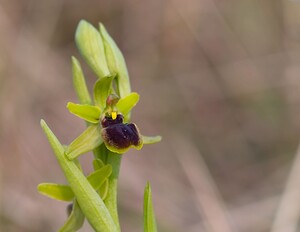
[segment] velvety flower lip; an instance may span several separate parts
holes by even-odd
[[[122,153],[126,151],[131,147],[133,147],[139,150],[143,145],[142,138],[140,134],[137,126],[133,123],[123,123],[123,117],[121,114],[117,114],[116,120],[109,116],[105,116],[101,123],[103,128],[101,132],[102,137],[105,144],[108,148],[110,150],[117,153]]]

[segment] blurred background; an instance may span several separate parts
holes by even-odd
[[[26,1],[0,0],[0,210],[0,232],[55,232],[66,220],[65,203],[52,200],[38,194],[35,187],[41,182],[67,183],[39,124],[40,119],[44,118],[61,141],[67,144],[82,132],[85,126],[81,120],[70,114],[65,107],[68,101],[77,102],[71,80],[71,55],[80,58],[74,42],[74,33],[80,19],[86,19],[95,26],[102,22],[124,53],[132,83],[132,89],[142,95],[139,104],[135,107],[132,119],[145,135],[163,135],[163,141],[157,145],[146,146],[140,151],[131,150],[123,157],[119,187],[119,206],[121,225],[124,232],[142,232],[143,190],[147,180],[151,182],[159,232],[266,232],[290,232],[299,231],[300,199],[300,154],[297,150],[300,138],[300,1],[296,0],[158,0],[146,1],[130,0],[116,1],[94,0],[87,1],[37,0]],[[96,77],[81,60],[90,89]],[[92,155],[81,157],[86,174],[90,171]],[[86,222],[82,231],[93,231]]]

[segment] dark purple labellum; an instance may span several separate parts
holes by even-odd
[[[114,152],[119,153],[123,153],[129,149],[130,147],[134,147],[137,149],[141,149],[142,145],[143,145],[139,131],[137,127],[134,123],[123,123],[123,116],[119,114],[118,114],[116,119],[114,121],[113,119],[109,117],[105,117],[102,121],[102,126],[103,128],[101,132],[104,142],[108,149]]]

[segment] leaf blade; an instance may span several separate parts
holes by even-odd
[[[92,103],[92,101],[88,90],[83,72],[80,64],[78,60],[74,57],[72,57],[72,69],[73,85],[80,103],[83,104],[91,105]]]
[[[73,206],[72,211],[65,223],[58,231],[59,232],[71,232],[78,231],[83,225],[85,217],[78,204],[76,200],[75,199]]]
[[[109,187],[109,180],[107,179],[100,188],[98,192],[99,192],[99,194],[103,200],[104,201],[105,201],[108,195]]]
[[[152,199],[152,195],[151,190],[150,183],[148,182],[145,188],[144,195],[144,232],[157,232],[156,222],[154,213]]]
[[[52,183],[42,183],[37,186],[37,189],[39,193],[48,197],[54,199],[62,201],[72,201],[74,198],[74,194],[71,188],[67,185],[63,185]]]
[[[101,168],[91,173],[87,178],[89,182],[96,191],[99,190],[99,189],[109,177],[112,173],[112,166],[110,165],[106,165]]]
[[[41,120],[41,126],[44,131],[60,165],[72,189],[80,207],[82,211],[91,225],[95,231],[99,231],[116,232],[118,231],[117,227],[112,218],[103,201],[89,183],[86,178],[80,170],[73,161],[68,160],[65,155],[63,147],[56,137],[47,125],[44,120]]]
[[[104,166],[104,164],[102,160],[100,159],[94,159],[93,162],[93,167],[95,171],[98,170]]]

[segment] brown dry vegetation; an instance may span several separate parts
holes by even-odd
[[[0,0],[0,208],[0,231],[11,232],[51,232],[56,230],[66,218],[65,209],[66,204],[49,199],[38,194],[35,186],[42,181],[66,183],[64,177],[39,125],[40,118],[44,118],[63,143],[71,142],[84,128],[84,123],[68,113],[65,107],[68,101],[76,102],[76,96],[72,88],[70,55],[79,56],[74,43],[74,32],[80,19],[85,19],[96,25],[101,21],[118,43],[125,56],[131,78],[133,90],[140,93],[141,99],[133,114],[133,120],[145,135],[162,134],[163,142],[152,146],[145,146],[141,152],[131,151],[123,157],[119,190],[120,215],[123,231],[128,232],[142,231],[142,207],[143,189],[148,179],[152,185],[156,213],[160,231],[219,232],[296,232],[299,219],[300,203],[299,162],[296,157],[300,136],[300,0],[192,0],[144,1],[130,0],[116,1],[92,0],[88,1],[36,0],[26,1]],[[87,173],[90,169],[91,154],[82,158]],[[95,79],[94,74],[85,67],[90,88]],[[92,231],[86,224],[82,231]]]

